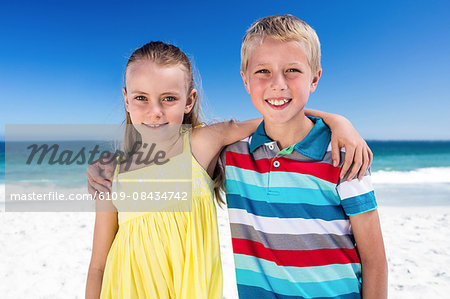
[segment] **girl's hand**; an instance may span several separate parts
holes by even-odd
[[[358,174],[358,178],[360,181],[372,162],[373,158],[372,152],[365,141],[362,138],[355,129],[349,120],[342,116],[335,114],[309,109],[305,109],[305,115],[322,118],[331,130],[332,134],[331,140],[333,165],[336,166],[340,164],[340,148],[345,148],[345,161],[341,169],[340,174],[341,179],[347,176],[348,182]]]
[[[373,154],[364,139],[357,132],[349,120],[344,117],[336,115],[336,119],[331,126],[332,132],[331,142],[333,165],[336,166],[340,163],[340,148],[345,148],[345,161],[341,169],[340,176],[341,179],[347,175],[347,180],[349,181],[355,177],[358,173],[358,178],[360,181],[372,162],[373,158]]]

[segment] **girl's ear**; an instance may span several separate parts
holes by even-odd
[[[310,93],[314,92],[317,87],[317,85],[322,73],[322,69],[320,68],[317,72],[316,74],[312,79],[310,87]]]
[[[241,69],[240,73],[243,80],[243,82],[248,93],[250,94],[250,89],[246,76],[242,70]]]
[[[125,87],[123,88],[122,89],[123,96],[124,98],[125,108],[128,113],[129,111],[129,107],[128,109],[129,102],[127,96]]]
[[[193,89],[187,99],[186,105],[185,108],[184,113],[187,114],[191,111],[194,105],[197,98],[197,90],[195,89]]]

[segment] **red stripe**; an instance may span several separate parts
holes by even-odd
[[[337,264],[360,263],[359,258],[355,249],[328,249],[306,250],[276,250],[268,249],[261,243],[243,239],[232,238],[233,250],[234,254],[244,254],[253,256],[274,262],[280,266],[288,266],[305,267],[320,266],[332,264]]]
[[[233,166],[244,169],[251,170],[261,173],[266,173],[272,171],[276,171],[291,172],[315,176],[316,177],[332,183],[337,184],[339,180],[339,176],[340,168],[327,163],[307,162],[298,161],[283,157],[271,159],[263,159],[253,160],[249,155],[226,151],[226,166]],[[277,160],[281,163],[277,169],[273,166],[273,162]]]

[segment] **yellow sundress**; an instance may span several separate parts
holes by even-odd
[[[130,188],[126,182],[142,180],[142,177],[148,177],[159,178],[163,172],[177,178],[176,173],[180,172],[179,162],[183,159],[190,159],[192,163],[192,195],[191,212],[183,212],[177,205],[169,207],[172,212],[163,211],[143,212],[129,212],[122,209],[123,202],[114,201],[118,214],[119,228],[108,254],[103,278],[100,298],[196,298],[222,298],[223,284],[216,210],[213,198],[213,182],[207,173],[199,164],[191,153],[188,135],[185,132],[183,153],[170,159],[165,165],[154,165],[119,174],[119,167],[117,167],[112,191],[129,193],[136,192],[135,187]],[[142,181],[139,192],[145,189],[146,183]]]

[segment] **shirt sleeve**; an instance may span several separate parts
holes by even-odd
[[[362,179],[363,180],[358,180],[358,178],[354,178],[348,182],[343,179],[338,183],[337,187],[337,191],[339,195],[341,200],[341,204],[346,214],[349,216],[355,215],[377,209],[377,203],[375,197],[374,190],[372,185],[370,173],[370,169],[368,169]]]
[[[226,157],[226,146],[221,152],[219,155],[219,157],[216,166],[216,173],[222,175],[223,177],[225,173]]]

